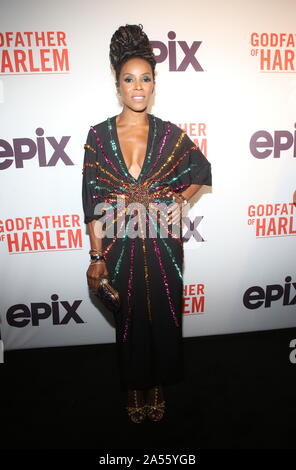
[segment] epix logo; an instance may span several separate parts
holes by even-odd
[[[53,325],[63,325],[68,324],[72,320],[76,323],[80,324],[84,322],[77,312],[78,308],[82,302],[82,300],[75,300],[72,304],[67,301],[58,301],[58,295],[54,293],[51,297],[52,302],[48,303],[42,302],[32,303],[28,306],[24,304],[16,304],[11,306],[8,310],[6,316],[8,324],[14,327],[21,328],[26,326],[31,323],[31,326],[39,326],[40,322],[51,317]]]
[[[285,279],[285,283],[284,286],[279,284],[268,285],[264,288],[257,286],[253,286],[247,289],[243,297],[243,303],[246,308],[251,309],[256,309],[264,305],[265,308],[269,308],[272,303],[282,299],[282,305],[286,306],[289,305],[296,305],[296,282],[291,282],[292,280],[291,276],[287,276]]]
[[[15,161],[15,168],[24,168],[24,162],[33,158],[37,155],[40,168],[43,167],[55,166],[59,160],[62,160],[65,165],[73,165],[73,163],[65,151],[65,148],[71,137],[69,136],[63,136],[59,141],[54,137],[43,137],[45,130],[40,127],[36,129],[36,142],[29,138],[14,138],[12,144],[0,138],[0,170],[4,170],[10,167]],[[49,156],[46,150],[46,143],[50,144],[51,152]]]
[[[175,31],[169,31],[168,36],[169,40],[167,45],[160,41],[149,41],[153,48],[159,49],[159,54],[155,53],[156,61],[158,63],[164,62],[168,58],[170,71],[179,71],[184,72],[188,67],[191,64],[194,70],[198,72],[203,71],[203,69],[198,61],[195,56],[196,53],[200,46],[202,41],[194,41],[190,47],[185,40],[175,41],[176,35]],[[177,46],[184,56],[182,61],[177,66]]]
[[[291,149],[290,155],[291,153],[294,158],[296,158],[296,131],[295,129],[294,134],[286,130],[282,130],[274,131],[273,135],[267,131],[261,130],[254,133],[251,138],[250,143],[250,150],[252,154],[255,158],[261,159],[265,159],[271,155],[275,158],[280,158],[283,152]],[[296,128],[296,122],[294,127]]]

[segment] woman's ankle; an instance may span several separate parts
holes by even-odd
[[[145,402],[143,390],[135,389],[128,389],[128,402],[129,406],[138,407],[144,406],[145,404]]]
[[[161,385],[155,385],[147,390],[146,397],[147,404],[154,405],[158,404],[162,402],[164,398],[162,387]]]

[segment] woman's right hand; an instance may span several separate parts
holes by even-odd
[[[88,288],[94,293],[96,293],[99,286],[99,281],[101,277],[109,277],[109,276],[105,262],[101,262],[97,264],[90,264],[86,274],[87,274]]]

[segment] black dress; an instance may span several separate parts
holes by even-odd
[[[82,195],[85,223],[100,218],[106,233],[102,240],[102,247],[105,252],[107,269],[113,286],[119,291],[121,299],[121,310],[115,315],[117,352],[121,384],[132,389],[142,389],[158,384],[171,384],[183,380],[182,304],[183,284],[183,257],[182,222],[179,230],[166,225],[165,210],[160,208],[158,215],[154,204],[164,203],[164,209],[174,202],[172,197],[167,195],[169,189],[176,192],[183,191],[191,184],[211,185],[211,167],[208,161],[187,135],[179,127],[168,121],[164,121],[152,114],[148,114],[149,128],[147,147],[145,158],[139,177],[135,179],[128,170],[120,148],[116,125],[116,115],[90,128],[85,147],[83,174]],[[130,207],[123,216],[122,207]]]

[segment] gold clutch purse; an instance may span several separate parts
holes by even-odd
[[[101,277],[99,282],[99,286],[97,291],[96,294],[106,308],[114,313],[115,313],[119,310],[120,306],[120,296],[118,291],[109,283],[109,279],[106,277]]]

